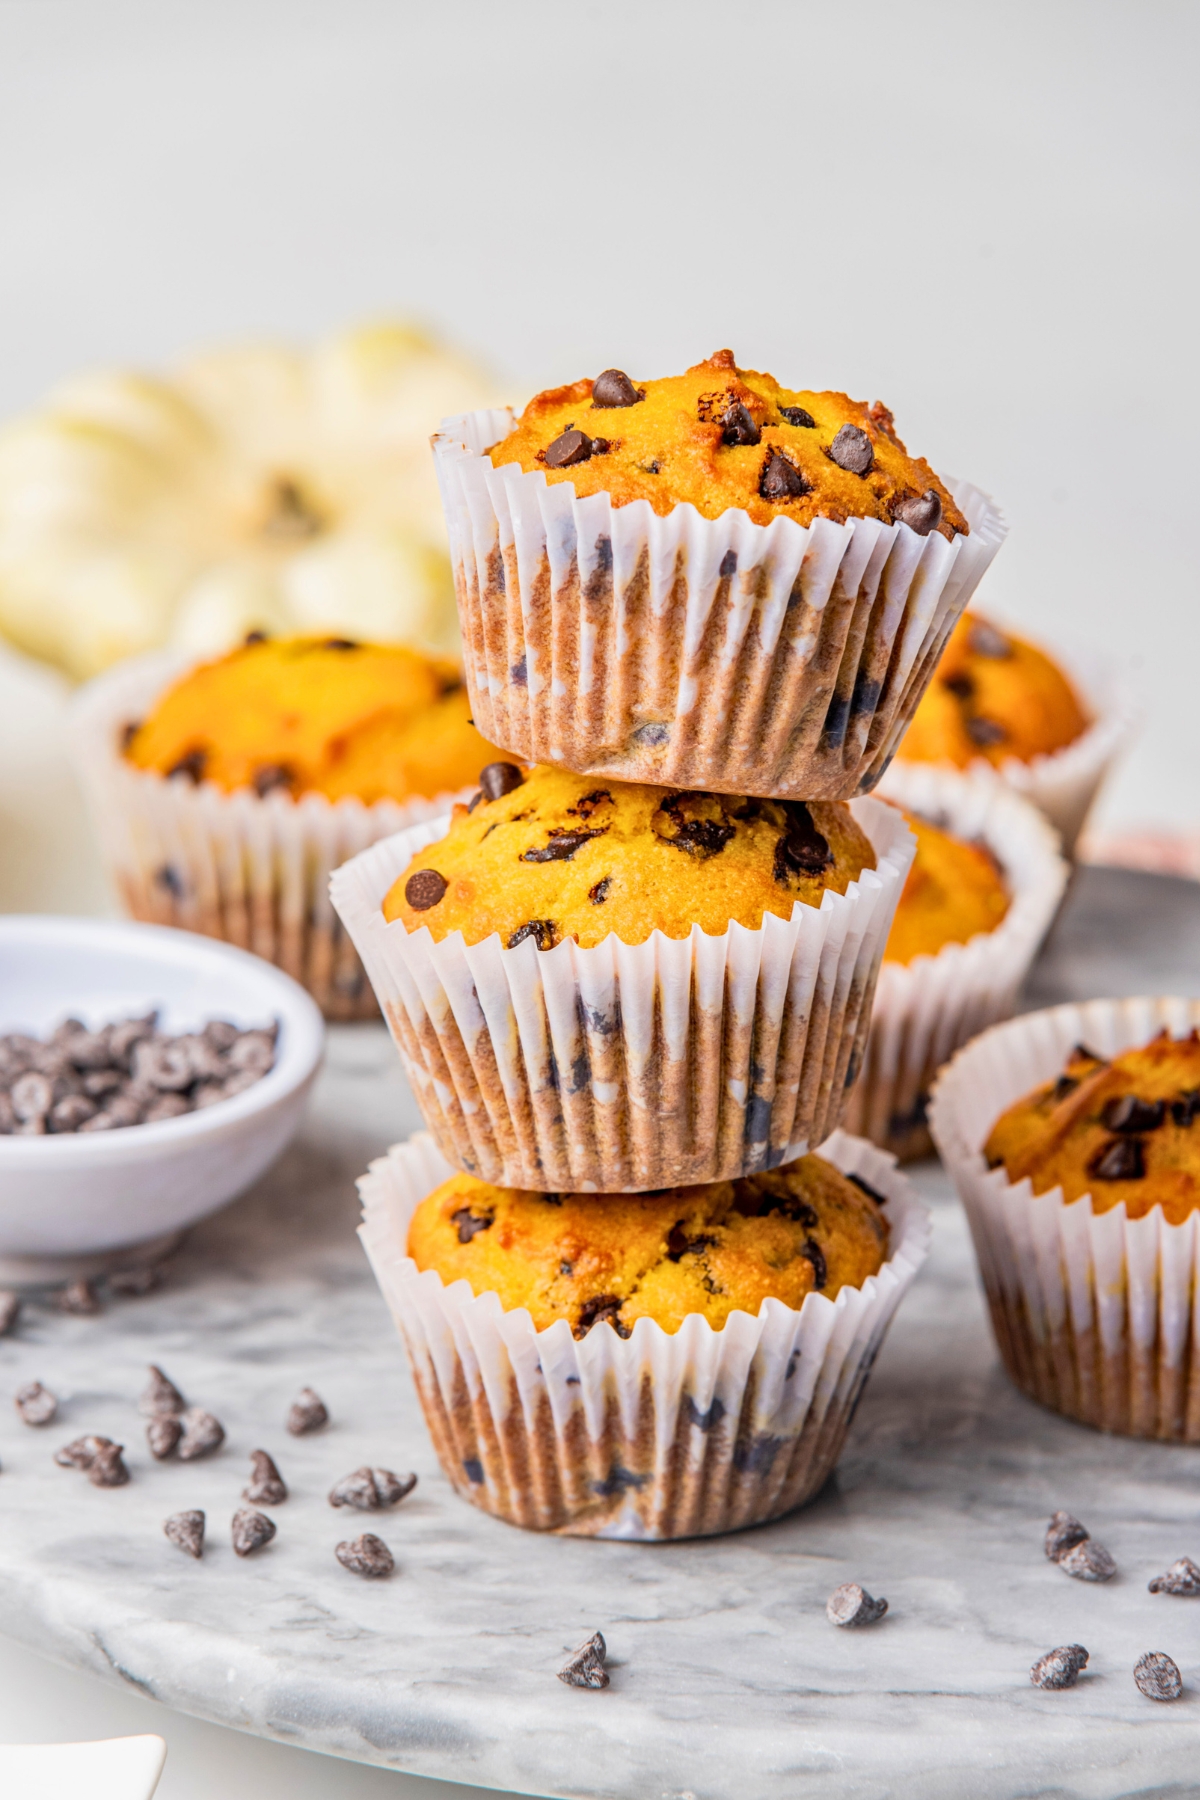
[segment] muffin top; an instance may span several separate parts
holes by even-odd
[[[679,376],[635,382],[618,369],[538,394],[529,402],[513,433],[489,451],[495,467],[518,462],[526,471],[544,471],[548,482],[571,481],[580,496],[606,491],[616,507],[644,498],[658,515],[685,501],[710,520],[736,507],[764,526],[782,515],[805,527],[820,516],[840,523],[858,517],[905,523],[922,536],[937,528],[947,539],[970,528],[944,485],[923,459],[909,457],[886,406],[852,401],[842,393],[782,389],[772,376],[739,369],[730,350],[723,350]]]
[[[977,757],[998,766],[1010,757],[1024,761],[1065,748],[1083,734],[1091,721],[1066,676],[1042,650],[1008,632],[1003,632],[976,613],[966,612],[954,627],[935,675],[918,706],[898,752],[902,759],[927,762],[949,762],[964,768]]]
[[[877,1197],[859,1178],[847,1178],[830,1163],[811,1153],[778,1170],[728,1182],[630,1194],[542,1194],[492,1186],[468,1174],[455,1174],[419,1205],[410,1223],[407,1252],[421,1270],[433,1269],[448,1283],[464,1277],[476,1294],[494,1290],[506,1309],[527,1307],[538,1331],[565,1317],[577,1339],[602,1322],[627,1338],[636,1320],[646,1316],[673,1333],[690,1313],[700,1313],[718,1330],[736,1309],[756,1315],[768,1296],[798,1309],[813,1290],[833,1299],[843,1285],[858,1286],[880,1269],[888,1250],[888,1226]]]
[[[469,945],[495,934],[510,948],[530,937],[542,951],[569,937],[591,948],[613,932],[626,944],[641,944],[657,929],[673,939],[687,937],[693,925],[718,936],[734,921],[758,930],[766,912],[788,919],[797,900],[818,907],[826,890],[842,893],[863,869],[876,866],[871,843],[844,802],[787,802],[614,782],[543,765],[524,771],[509,763],[494,763],[482,770],[480,790],[468,805],[455,805],[447,835],[417,852],[384,899],[384,916],[411,931],[426,925],[436,940],[458,930]]]
[[[1036,1194],[1061,1185],[1068,1204],[1090,1192],[1095,1212],[1104,1212],[1123,1202],[1131,1219],[1141,1218],[1160,1203],[1168,1223],[1181,1224],[1200,1204],[1200,1037],[1194,1029],[1187,1038],[1173,1039],[1164,1031],[1145,1045],[1107,1060],[1078,1045],[1058,1078],[1039,1087],[1007,1109],[995,1123],[983,1151],[990,1167],[1003,1165],[1011,1182],[1029,1178]]]
[[[885,949],[885,960],[906,965],[920,955],[934,956],[948,943],[965,943],[978,934],[992,932],[1007,914],[1009,902],[1006,886],[996,861],[987,847],[952,835],[906,810],[904,815],[917,840],[916,854],[899,901]]]
[[[333,800],[352,795],[365,802],[433,796],[466,787],[493,749],[470,724],[468,699],[455,664],[396,645],[361,644],[341,638],[296,637],[265,640],[257,635],[222,658],[193,668],[159,699],[145,721],[126,728],[125,755],[137,767],[233,790],[250,786],[261,796],[277,790],[298,794],[315,790]]]

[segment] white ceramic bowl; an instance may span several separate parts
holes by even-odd
[[[146,1735],[94,1742],[0,1746],[0,1793],[12,1800],[102,1800],[152,1800],[166,1756],[166,1743],[160,1736]]]
[[[177,1033],[219,1016],[244,1027],[281,1022],[275,1065],[267,1075],[240,1094],[193,1114],[110,1132],[24,1137],[0,1136],[0,1283],[58,1282],[145,1260],[169,1238],[248,1188],[279,1154],[295,1130],[322,1054],[323,1024],[318,1008],[295,981],[258,957],[199,935],[153,925],[39,916],[0,916],[0,1032],[20,1030],[43,1036],[70,1014],[92,1027],[159,1007],[161,1028]]]

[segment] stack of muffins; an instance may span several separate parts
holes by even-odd
[[[448,422],[434,443],[452,543],[472,720],[505,753],[487,765],[470,800],[373,846],[334,874],[332,900],[364,962],[431,1132],[399,1147],[364,1180],[364,1237],[405,1341],[438,1455],[458,1491],[496,1515],[540,1529],[657,1538],[704,1534],[777,1516],[815,1493],[829,1472],[890,1315],[924,1255],[928,1222],[890,1157],[836,1130],[862,1059],[879,961],[915,845],[901,812],[866,796],[888,764],[955,623],[1004,535],[987,498],[907,455],[888,411],[835,394],[785,390],[721,352],[679,377],[637,383],[617,369],[534,398],[520,421],[489,411]]]

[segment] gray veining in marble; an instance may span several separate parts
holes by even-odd
[[[639,1800],[882,1800],[1011,1800],[1036,1793],[1090,1800],[1196,1792],[1200,1767],[1200,1602],[1149,1596],[1145,1582],[1182,1553],[1200,1558],[1200,1451],[1111,1440],[1045,1413],[1009,1388],[992,1349],[962,1215],[933,1164],[915,1172],[936,1213],[934,1250],[879,1359],[838,1474],[816,1504],[785,1521],[730,1538],[664,1547],[536,1538],[485,1518],[457,1499],[438,1473],[390,1324],[356,1241],[352,1175],[415,1118],[381,1027],[338,1030],[304,1138],[250,1196],[196,1230],[166,1290],[86,1321],[31,1308],[17,1338],[0,1341],[0,1395],[36,1377],[62,1396],[60,1420],[36,1433],[0,1404],[0,1625],[10,1635],[195,1714],[360,1760],[534,1794]],[[225,1421],[229,1440],[217,1457],[187,1467],[150,1461],[135,1404],[151,1359]],[[253,1447],[274,1453],[292,1489],[270,1548],[239,1563],[227,1539]],[[1077,1511],[1116,1555],[1121,1573],[1108,1587],[1073,1582],[1041,1556],[1043,1522],[1058,1505]],[[418,1492],[383,1519],[332,1511],[323,1498],[334,1478],[367,1460],[420,1471]],[[55,1446],[88,1429],[128,1444],[132,1484],[107,1492],[51,1462]],[[599,1626],[609,1639],[613,1684],[605,1694],[567,1690],[553,1678],[565,1651]],[[844,1578],[889,1597],[889,1617],[863,1632],[838,1632],[824,1620],[824,1598]],[[398,1559],[391,1582],[361,1583],[335,1563],[333,1544],[365,1527],[381,1532]],[[1044,1649],[1074,1640],[1090,1648],[1092,1665],[1076,1691],[1043,1694],[1029,1687],[1028,1666]],[[1185,1699],[1159,1707],[1136,1693],[1131,1666],[1145,1649],[1168,1650],[1184,1669]],[[211,1548],[196,1565],[160,1534],[166,1513],[195,1505],[208,1510]],[[317,1386],[333,1413],[326,1432],[295,1441],[281,1427],[287,1404],[305,1381]],[[1086,936],[1112,900],[1108,876],[1085,873],[1071,900]],[[1090,951],[1093,991],[1132,991],[1128,930],[1103,969]],[[1069,916],[1043,976],[1061,993],[1080,973]],[[1200,929],[1200,888],[1168,900]],[[1187,956],[1166,984],[1196,985]]]

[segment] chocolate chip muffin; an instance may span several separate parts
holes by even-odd
[[[923,696],[899,750],[902,760],[948,762],[962,768],[978,757],[998,767],[1010,758],[1023,762],[1058,751],[1077,741],[1091,723],[1081,701],[1064,673],[1043,651],[1015,635],[1001,630],[976,613],[965,613],[952,632],[936,674]]]
[[[897,908],[885,950],[885,961],[907,965],[920,955],[934,956],[948,943],[967,943],[978,934],[992,932],[1007,914],[1010,899],[996,858],[983,843],[966,841],[905,810],[905,817],[916,838],[917,851]]]
[[[997,1118],[983,1150],[989,1167],[1003,1166],[1011,1183],[1028,1178],[1036,1195],[1061,1185],[1067,1204],[1090,1192],[1094,1211],[1103,1212],[1124,1203],[1128,1219],[1140,1219],[1160,1203],[1168,1224],[1180,1224],[1200,1206],[1200,1034],[1174,1039],[1164,1030],[1144,1046],[1126,1051],[1108,1061],[1082,1046],[1075,1047],[1061,1075],[1018,1100]]]
[[[798,901],[818,908],[826,891],[843,894],[863,870],[876,867],[869,839],[844,802],[787,802],[604,781],[545,765],[526,771],[503,761],[483,768],[480,789],[469,804],[454,807],[447,836],[419,850],[387,894],[383,909],[387,921],[399,920],[410,931],[426,925],[437,940],[459,931],[469,946],[496,934],[510,948],[529,938],[543,951],[570,937],[587,949],[613,934],[629,945],[643,944],[656,930],[671,938],[686,938],[694,925],[716,937],[734,922],[757,931],[768,913],[787,920]]]
[[[549,483],[570,480],[579,496],[605,492],[618,508],[641,498],[660,516],[687,502],[708,520],[736,507],[760,525],[784,516],[806,526],[816,519],[869,518],[908,525],[921,536],[936,530],[948,538],[969,532],[968,521],[926,461],[909,456],[886,406],[852,401],[844,393],[783,389],[772,376],[738,368],[731,350],[722,350],[678,376],[636,381],[617,369],[542,393],[529,402],[514,432],[489,451],[495,467],[516,462],[527,471],[543,470]]]
[[[627,1338],[638,1318],[652,1318],[666,1331],[675,1333],[690,1314],[699,1314],[718,1330],[736,1309],[755,1316],[768,1296],[798,1310],[813,1291],[833,1299],[843,1286],[861,1287],[888,1256],[888,1226],[874,1192],[859,1178],[845,1176],[827,1160],[808,1154],[775,1171],[709,1185],[635,1194],[536,1193],[493,1186],[468,1175],[454,1174],[419,1205],[409,1226],[408,1251],[419,1270],[434,1269],[447,1284],[465,1278],[476,1293],[495,1291],[506,1311],[525,1306],[539,1331],[564,1318],[578,1339],[605,1323]]]
[[[456,665],[397,645],[366,644],[338,638],[298,637],[266,640],[258,635],[224,657],[192,669],[162,695],[142,722],[129,726],[123,753],[134,767],[231,791],[248,787],[258,794],[319,792],[331,800],[352,796],[368,804],[386,798],[401,800],[453,792],[467,785],[492,749],[470,723],[468,698]]]

